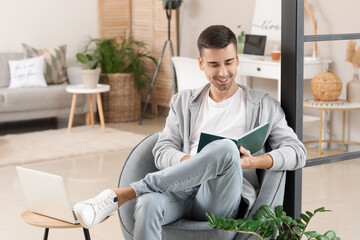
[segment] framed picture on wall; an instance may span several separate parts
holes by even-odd
[[[281,0],[256,0],[251,33],[259,35],[266,35],[268,40],[276,42],[281,42]]]

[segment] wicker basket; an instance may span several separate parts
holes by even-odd
[[[100,79],[101,83],[110,85],[110,91],[102,94],[101,97],[102,97],[104,116],[106,122],[119,122],[134,121],[139,120],[141,112],[141,96],[135,86],[133,74],[123,73],[117,73],[115,74],[101,74]]]
[[[317,75],[311,80],[311,84],[312,92],[315,98],[315,100],[328,101],[332,101],[337,100],[341,93],[342,88],[342,84],[341,80],[337,75],[330,71],[322,73],[321,73]]]

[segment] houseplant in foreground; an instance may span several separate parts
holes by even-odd
[[[324,234],[320,234],[315,231],[306,231],[309,223],[312,218],[316,213],[329,211],[322,207],[317,209],[313,212],[306,211],[306,213],[301,213],[300,215],[301,219],[295,220],[285,214],[281,205],[274,208],[263,204],[256,212],[251,220],[243,220],[241,219],[237,220],[230,218],[225,218],[218,216],[214,216],[211,212],[207,212],[206,215],[209,225],[215,229],[220,229],[224,230],[250,234],[256,236],[261,240],[272,237],[277,230],[279,231],[279,235],[274,240],[285,240],[289,239],[300,240],[303,236],[308,239],[325,240],[340,240],[332,230],[328,231]]]
[[[91,39],[88,45],[95,45],[95,49],[90,51],[93,60],[97,61],[101,68],[100,82],[106,84],[110,84],[110,91],[102,95],[105,120],[109,122],[130,121],[138,120],[140,116],[141,100],[140,90],[145,86],[145,82],[148,77],[147,72],[147,67],[151,61],[156,64],[156,60],[152,57],[146,47],[145,43],[129,38],[130,39],[124,37],[117,39]]]

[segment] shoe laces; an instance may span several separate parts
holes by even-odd
[[[104,210],[110,209],[113,203],[113,199],[110,197],[106,197],[108,198],[103,199],[100,201],[95,201],[90,204],[93,206],[93,207],[96,213],[97,214],[101,213]]]

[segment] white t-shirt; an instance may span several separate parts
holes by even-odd
[[[190,155],[192,156],[196,154],[200,136],[200,133],[203,131],[213,133],[235,139],[237,139],[241,136],[246,132],[246,106],[245,95],[242,88],[239,88],[232,96],[224,101],[220,102],[215,102],[210,98],[209,93],[209,89],[204,96],[196,123],[190,140]]]
[[[203,99],[200,110],[190,141],[190,156],[196,155],[201,131],[213,133],[235,139],[240,138],[247,131],[246,126],[246,102],[244,90],[240,87],[233,96],[221,102],[215,102],[210,98],[208,90]],[[242,196],[249,201],[249,207],[251,208],[256,198],[256,192],[254,187],[243,177],[243,185]]]

